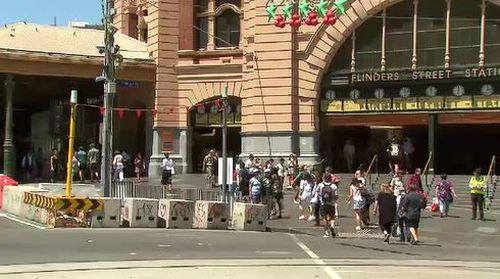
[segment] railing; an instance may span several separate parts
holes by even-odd
[[[496,168],[496,157],[497,156],[493,155],[489,166],[488,173],[486,179],[486,186],[485,205],[485,209],[487,210],[491,210],[493,201],[496,190],[497,182],[493,179],[496,174],[495,172]],[[491,187],[491,192],[490,190]]]
[[[220,190],[216,189],[186,188],[177,188],[170,192],[167,185],[154,185],[147,182],[131,181],[122,181],[124,182],[114,181],[110,192],[112,197],[123,199],[128,198],[140,198],[163,199],[174,198],[190,200],[201,200],[218,201],[222,200],[222,195]]]
[[[368,184],[371,185],[372,189],[373,190],[378,183],[379,177],[380,177],[378,165],[378,156],[379,155],[375,154],[372,159],[369,165],[366,174],[367,179],[368,177]],[[376,175],[375,179],[372,184],[372,170],[375,166]]]
[[[429,168],[431,160],[433,159],[433,153],[434,152],[430,151],[425,165],[421,175],[424,176],[426,188],[429,193],[432,194],[434,191],[431,190],[433,186],[435,178],[434,169],[431,169]],[[432,178],[429,183],[429,177],[428,173],[430,169],[432,172]]]

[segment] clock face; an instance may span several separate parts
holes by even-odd
[[[433,86],[428,86],[430,87],[427,87],[426,91],[426,95],[429,97],[435,97],[437,94],[437,88]]]
[[[399,93],[402,98],[407,98],[411,95],[411,91],[410,88],[406,87],[402,87],[404,88],[401,88]]]
[[[326,93],[326,99],[329,100],[334,100],[336,97],[336,92],[333,90],[328,90]]]
[[[454,95],[458,97],[463,96],[465,93],[465,89],[462,85],[458,85],[453,88],[453,95]]]
[[[379,88],[375,90],[374,94],[376,98],[380,99],[384,97],[385,93],[384,89],[380,88]]]
[[[359,99],[361,94],[361,92],[357,89],[353,89],[350,93],[350,95],[349,93],[351,99]]]
[[[493,94],[494,93],[494,89],[492,85],[490,84],[486,84],[481,87],[481,94],[487,96],[489,96]]]

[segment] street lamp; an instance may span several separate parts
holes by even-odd
[[[72,186],[72,168],[73,160],[74,146],[76,130],[76,111],[78,100],[78,90],[71,90],[70,103],[71,106],[70,121],[69,139],[68,148],[67,172],[66,181],[66,196],[71,198]]]

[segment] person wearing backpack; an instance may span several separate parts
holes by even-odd
[[[437,196],[439,202],[440,216],[441,218],[446,217],[448,217],[449,207],[452,202],[453,204],[453,198],[457,196],[454,190],[452,183],[447,180],[447,175],[443,173],[440,177],[441,177],[441,181],[439,181],[436,185],[436,198]]]
[[[338,189],[337,185],[333,184],[333,179],[332,175],[325,174],[323,178],[323,182],[319,184],[318,188],[320,209],[320,215],[324,218],[325,222],[324,231],[324,237],[336,237],[335,226],[336,215],[335,212],[335,204],[338,198]]]

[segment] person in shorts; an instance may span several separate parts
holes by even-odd
[[[77,153],[76,152],[76,157],[78,161],[78,172],[80,181],[83,181],[85,177],[85,172],[87,169],[87,154],[84,149],[83,146],[80,146]]]
[[[95,144],[90,144],[90,149],[88,153],[88,159],[90,176],[91,182],[99,178],[99,163],[100,153],[99,149],[96,148]]]
[[[211,149],[207,155],[205,157],[203,161],[203,168],[202,170],[206,173],[207,179],[207,185],[208,187],[212,187],[216,186],[215,179],[215,170],[218,158],[214,149]]]
[[[333,184],[332,181],[333,177],[329,174],[325,174],[323,178],[323,182],[319,184],[319,188],[318,190],[319,194],[320,210],[320,215],[324,218],[325,222],[324,231],[324,237],[336,237],[335,226],[336,215],[335,212],[335,204],[338,198],[338,189],[337,185]]]

